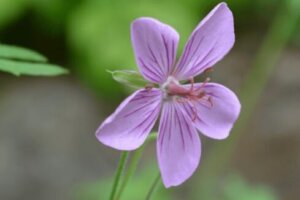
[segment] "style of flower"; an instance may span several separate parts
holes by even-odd
[[[179,185],[189,178],[194,172],[199,164],[201,152],[201,144],[197,130],[209,137],[215,139],[223,139],[227,137],[240,112],[240,104],[238,99],[232,91],[218,83],[210,83],[208,79],[201,83],[193,83],[192,78],[209,69],[226,55],[232,47],[235,41],[233,17],[231,12],[226,3],[220,3],[197,25],[186,44],[182,55],[176,64],[176,53],[179,40],[179,35],[173,28],[152,18],[144,17],[135,20],[131,26],[131,37],[136,60],[140,72],[147,81],[159,85],[159,88],[148,86],[135,92],[122,102],[115,112],[104,121],[96,132],[97,138],[104,144],[119,150],[135,150],[143,144],[160,114],[160,118],[157,142],[157,157],[163,183],[167,187]],[[190,80],[192,84],[180,84],[184,80]]]

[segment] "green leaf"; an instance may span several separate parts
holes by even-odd
[[[39,53],[32,50],[26,49],[26,48],[8,45],[0,44],[0,58],[14,59],[19,60],[27,61],[40,62],[46,62],[47,60],[47,58]]]
[[[17,61],[0,59],[0,71],[8,72],[17,76],[23,75],[42,76],[53,76],[60,75],[68,73],[68,70],[61,67],[57,65],[48,64],[44,63],[37,63],[21,62]]]
[[[149,82],[146,81],[139,72],[132,70],[121,70],[109,71],[108,69],[108,72],[112,74],[113,78],[113,79],[122,84],[124,84],[133,87],[138,88],[142,88],[146,86]]]

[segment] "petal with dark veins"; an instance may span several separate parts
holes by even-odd
[[[148,90],[143,89],[137,91],[123,101],[113,114],[108,117],[101,125],[96,132],[98,140],[108,146],[121,150],[133,150],[141,146],[147,137],[149,133],[153,127],[160,111],[162,94],[161,94],[160,90],[152,88],[154,89]]]

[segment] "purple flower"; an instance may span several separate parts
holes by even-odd
[[[114,113],[107,118],[97,130],[96,135],[99,140],[106,145],[121,150],[133,150],[141,146],[144,142],[160,114],[160,119],[157,143],[157,154],[159,166],[163,182],[166,187],[177,186],[189,178],[196,169],[200,161],[201,147],[200,140],[197,130],[209,137],[215,139],[223,139],[227,137],[240,112],[240,104],[238,99],[232,91],[218,83],[209,83],[208,79],[202,83],[180,84],[181,80],[190,80],[208,69],[224,57],[233,46],[235,39],[232,13],[225,3],[220,3],[201,21],[191,35],[185,47],[182,55],[176,64],[176,52],[179,40],[179,35],[173,28],[152,18],[138,18],[131,24],[131,37],[136,60],[139,69],[144,78],[152,83],[158,84],[159,88],[152,87],[138,90],[124,100]]]

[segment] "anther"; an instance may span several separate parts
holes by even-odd
[[[210,73],[214,71],[215,70],[211,67],[207,68],[204,72],[204,73],[207,77],[209,74]]]
[[[195,90],[198,91],[199,91],[204,88],[205,85],[211,80],[210,77],[207,77],[205,80],[198,89]]]

